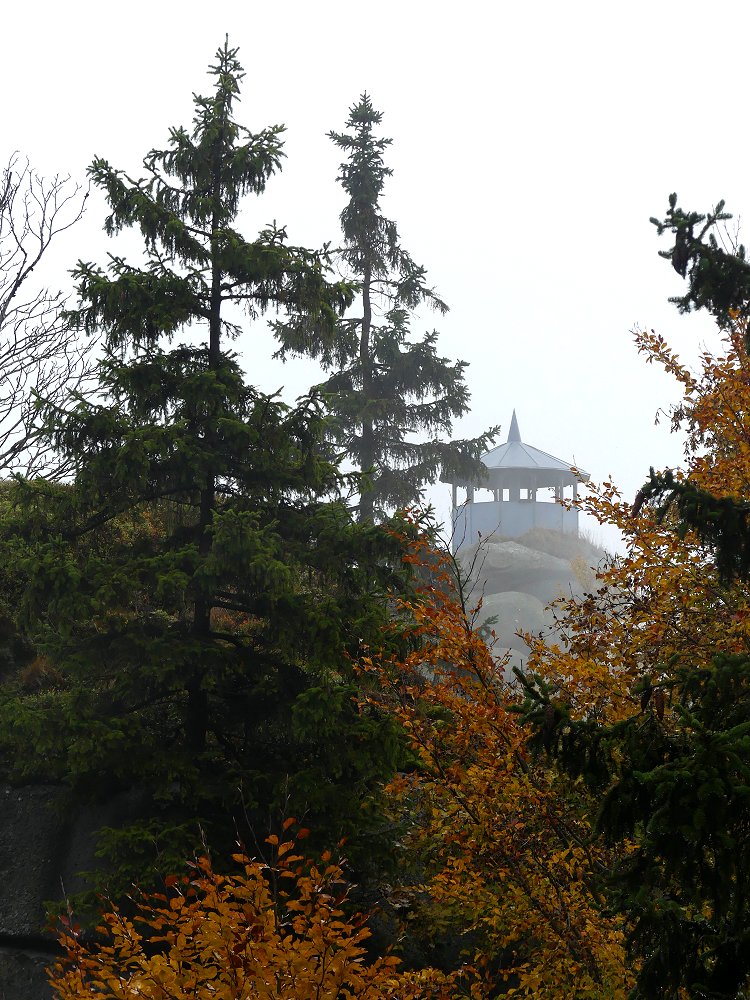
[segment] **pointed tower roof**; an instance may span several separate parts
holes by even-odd
[[[507,441],[483,454],[480,459],[490,472],[490,479],[494,483],[504,478],[504,473],[521,472],[534,473],[534,478],[538,485],[558,484],[562,476],[563,482],[588,481],[590,475],[579,468],[577,478],[571,471],[572,463],[555,457],[549,453],[527,444],[522,441],[516,412],[514,408]]]
[[[509,442],[521,442],[521,438],[515,408],[513,412],[510,428],[507,440]]]
[[[582,469],[577,469],[577,476],[570,471],[573,463],[558,458],[544,451],[522,441],[516,412],[514,409],[506,442],[484,453],[480,458],[489,471],[488,481],[473,485],[494,488],[508,486],[512,481],[517,484],[522,480],[532,482],[537,487],[566,485],[589,481],[590,475]]]

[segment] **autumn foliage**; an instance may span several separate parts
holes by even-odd
[[[380,693],[371,697],[396,715],[407,734],[417,761],[412,771],[398,776],[388,788],[397,812],[408,818],[406,840],[413,857],[420,859],[420,881],[412,887],[416,906],[433,922],[455,929],[465,942],[464,984],[473,980],[471,996],[626,997],[631,978],[625,968],[623,921],[605,914],[601,878],[608,865],[608,851],[590,842],[593,803],[583,786],[561,776],[545,756],[533,750],[534,730],[521,724],[519,687],[507,684],[507,660],[497,660],[475,626],[480,606],[470,606],[452,586],[447,564],[436,572],[433,559],[432,583],[423,588],[420,600],[401,603],[402,619],[410,623],[412,651],[401,661],[366,658],[363,667],[380,682]],[[427,554],[416,549],[411,558],[424,563]]]
[[[556,609],[556,629],[563,641],[551,644],[544,636],[534,637],[529,665],[561,698],[566,718],[612,726],[648,709],[658,713],[658,720],[668,726],[680,697],[675,687],[677,670],[688,661],[694,667],[709,667],[715,654],[745,654],[750,636],[750,593],[746,582],[736,579],[726,587],[714,562],[712,549],[693,532],[677,525],[672,510],[624,497],[611,480],[590,487],[578,505],[601,523],[618,527],[625,541],[625,552],[598,568],[596,588],[579,600],[558,601]],[[697,374],[685,367],[660,335],[643,329],[635,333],[636,346],[649,363],[659,364],[681,384],[684,398],[668,413],[675,431],[685,432],[684,468],[673,472],[677,481],[688,481],[717,498],[744,497],[750,490],[750,431],[745,417],[750,410],[750,378],[744,324],[735,324],[724,332],[721,353],[703,352]]]
[[[275,857],[269,864],[239,854],[234,857],[240,871],[225,876],[215,872],[208,857],[200,857],[182,879],[168,878],[165,892],[144,894],[133,900],[134,916],[115,905],[105,913],[96,944],[90,944],[70,917],[64,918],[60,939],[68,956],[50,974],[58,1000],[186,1000],[197,997],[215,1000],[305,1000],[419,998],[428,987],[431,996],[440,997],[439,974],[399,974],[399,960],[389,955],[369,961],[364,944],[370,933],[362,917],[345,915],[348,892],[343,870],[326,851],[316,864],[299,852],[299,840],[307,831],[299,830],[296,838],[281,842],[274,834],[266,840]],[[294,821],[285,822],[287,832]]]

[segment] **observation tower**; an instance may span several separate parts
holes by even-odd
[[[589,481],[589,474],[567,462],[522,441],[517,418],[514,409],[507,441],[483,454],[481,460],[489,472],[483,482],[452,482],[453,550],[475,544],[480,537],[518,538],[534,528],[543,528],[578,535],[578,513],[576,509],[567,510],[558,502],[563,499],[576,500],[579,484]],[[459,490],[464,491],[464,498],[459,497]]]

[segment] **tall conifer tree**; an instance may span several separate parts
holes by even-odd
[[[50,436],[76,466],[71,489],[27,484],[28,509],[38,511],[39,536],[26,546],[26,619],[60,671],[60,690],[39,702],[14,705],[16,757],[55,775],[89,791],[139,785],[182,816],[225,817],[233,831],[237,814],[268,805],[286,788],[293,808],[318,809],[339,831],[365,791],[387,771],[390,727],[374,718],[357,717],[346,675],[347,656],[381,624],[384,602],[378,602],[378,550],[383,533],[354,525],[344,503],[335,501],[342,477],[319,452],[324,414],[314,393],[292,410],[248,384],[227,342],[239,331],[237,305],[252,317],[278,305],[294,316],[298,328],[327,333],[351,297],[347,284],[329,283],[321,255],[287,245],[284,232],[273,228],[248,241],[234,227],[243,194],[261,194],[282,160],[281,126],[251,134],[233,118],[242,74],[236,51],[226,44],[217,53],[212,96],[195,98],[194,129],[172,128],[168,148],[145,156],[146,178],[134,181],[99,158],[89,168],[93,182],[105,191],[111,210],[105,226],[110,235],[135,226],[145,239],[145,264],[137,266],[114,254],[107,271],[82,262],[77,269],[81,307],[69,316],[73,327],[102,332],[108,349],[100,367],[101,397],[47,413]],[[206,333],[203,343],[172,343],[187,326]]]
[[[491,441],[496,428],[472,440],[445,442],[439,436],[451,434],[453,420],[468,412],[469,394],[464,377],[466,362],[451,362],[437,354],[437,332],[430,332],[420,339],[410,337],[410,312],[425,303],[443,314],[448,308],[426,281],[426,271],[402,248],[396,223],[382,215],[380,201],[386,179],[392,174],[383,157],[392,140],[374,134],[382,118],[366,93],[350,110],[347,133],[329,132],[330,139],[347,155],[338,177],[349,199],[340,216],[343,238],[340,256],[359,289],[357,312],[340,320],[335,339],[310,335],[310,326],[296,317],[274,325],[281,347],[278,355],[308,355],[320,361],[329,376],[321,387],[328,395],[333,417],[329,432],[330,444],[364,474],[359,501],[359,519],[368,523],[394,509],[415,504],[424,485],[443,475],[477,477],[484,473],[479,457]]]

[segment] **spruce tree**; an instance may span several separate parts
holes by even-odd
[[[6,700],[0,725],[3,742],[15,752],[18,776],[54,777],[92,796],[137,786],[151,796],[154,812],[145,829],[146,841],[155,839],[153,820],[197,832],[196,819],[230,845],[245,819],[267,818],[270,810],[308,810],[325,837],[340,835],[358,814],[361,798],[390,772],[398,748],[391,724],[356,710],[348,664],[361,643],[379,637],[393,544],[376,528],[356,526],[341,499],[341,474],[320,452],[325,413],[315,392],[292,409],[248,384],[228,342],[243,328],[240,306],[251,319],[274,307],[283,307],[298,327],[325,336],[351,297],[347,284],[329,282],[322,255],[288,245],[283,230],[269,229],[249,241],[234,227],[243,194],[261,194],[282,160],[281,126],[251,134],[233,117],[243,73],[236,52],[225,43],[210,70],[215,85],[209,97],[195,97],[194,129],[172,128],[167,150],[153,150],[144,158],[145,177],[135,181],[98,157],[89,172],[109,200],[108,234],[133,226],[144,238],[144,264],[132,264],[114,253],[106,271],[86,262],[76,268],[81,306],[68,317],[73,328],[101,332],[107,349],[99,367],[99,394],[46,412],[49,437],[76,469],[70,486],[24,484],[25,506],[14,540],[4,543],[28,577],[23,606],[27,628],[55,665],[55,680],[41,697]],[[190,328],[193,340],[175,341]]]
[[[437,332],[414,338],[410,334],[411,312],[424,303],[444,314],[448,308],[426,281],[426,271],[402,248],[396,223],[382,215],[380,202],[386,179],[392,174],[383,157],[392,140],[375,135],[383,114],[375,110],[367,93],[350,109],[346,133],[330,132],[329,137],[347,155],[338,177],[349,199],[340,216],[343,242],[338,254],[350,278],[358,284],[357,312],[339,320],[334,340],[316,335],[296,317],[274,325],[281,346],[278,355],[307,355],[319,360],[328,375],[320,388],[326,393],[332,416],[328,437],[335,454],[346,457],[363,476],[359,500],[359,519],[367,522],[416,503],[424,485],[445,477],[480,477],[485,473],[479,458],[494,436],[495,428],[474,439],[449,442],[439,437],[451,433],[453,420],[469,411],[469,395],[464,376],[466,362],[451,362],[437,353]]]
[[[750,315],[750,267],[744,246],[730,239],[719,227],[733,217],[726,212],[722,200],[707,214],[682,210],[677,203],[677,194],[669,195],[669,207],[664,219],[650,218],[660,236],[668,232],[675,239],[671,249],[658,251],[688,283],[686,293],[669,299],[684,313],[703,309],[715,319],[721,330],[733,323],[744,323],[747,341]],[[694,530],[713,553],[720,576],[725,583],[750,577],[750,506],[746,497],[716,497],[698,488],[692,482],[674,476],[670,470],[656,474],[652,468],[648,480],[640,491],[639,498],[656,506],[662,517],[675,516],[681,531]]]

